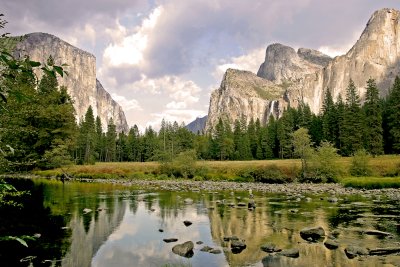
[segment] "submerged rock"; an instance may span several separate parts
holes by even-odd
[[[186,198],[184,201],[184,203],[188,205],[193,204],[193,199],[190,198]]]
[[[368,255],[369,253],[369,251],[365,248],[360,247],[356,246],[349,246],[344,250],[346,255],[349,259],[352,259],[356,257],[357,256],[364,255]]]
[[[324,243],[325,247],[327,247],[329,249],[337,249],[339,247],[339,243],[334,240],[330,239],[327,239]]]
[[[278,252],[278,255],[280,255],[288,257],[295,258],[299,257],[300,253],[299,255],[299,249],[295,248],[291,248],[291,249],[282,250],[281,252]]]
[[[259,248],[265,252],[271,253],[274,252],[278,252],[282,250],[278,248],[277,248],[275,244],[271,243],[267,243],[263,245]]]
[[[180,244],[176,245],[172,248],[172,252],[180,256],[189,258],[193,256],[194,254],[193,250],[194,246],[193,242],[191,241],[187,241],[187,242]]]
[[[370,249],[369,251],[369,255],[385,255],[392,254],[400,252],[400,247],[388,247],[386,248],[380,248]]]
[[[169,243],[173,242],[177,242],[179,240],[176,238],[167,238],[163,239],[164,242]]]
[[[205,246],[199,250],[203,252],[208,252],[212,250],[213,250],[213,248],[208,246]]]
[[[193,224],[192,223],[191,221],[190,221],[186,220],[183,222],[186,227],[187,227]]]
[[[319,239],[320,239],[325,236],[325,230],[320,226],[316,227],[310,227],[304,228],[300,231],[300,235],[304,240],[311,241],[316,241]]]
[[[219,249],[213,249],[209,251],[209,253],[214,254],[220,254],[223,252]]]
[[[385,236],[391,236],[392,234],[388,232],[385,232],[377,230],[368,230],[364,231],[364,234],[370,235]]]
[[[223,237],[223,240],[227,242],[235,240],[239,240],[240,239],[236,236],[225,236],[227,237]]]
[[[85,214],[92,212],[92,209],[86,208],[84,208],[83,211],[84,215]]]
[[[246,244],[242,241],[238,240],[232,240],[231,243],[231,250],[233,254],[237,254],[241,252],[246,248]]]

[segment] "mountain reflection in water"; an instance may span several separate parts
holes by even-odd
[[[13,256],[8,258],[2,254],[0,259],[19,259],[37,252],[37,258],[34,266],[151,266],[222,266],[381,266],[385,264],[396,266],[400,261],[400,255],[358,257],[351,260],[346,257],[343,250],[347,245],[357,245],[370,248],[399,246],[400,237],[396,226],[399,222],[399,205],[381,197],[382,202],[376,204],[373,199],[360,196],[341,197],[338,203],[330,203],[320,196],[310,196],[312,200],[279,194],[262,194],[256,192],[254,198],[257,208],[253,211],[237,206],[238,202],[247,202],[248,192],[174,192],[132,188],[108,184],[71,182],[63,184],[59,182],[46,180],[26,180],[41,196],[34,203],[47,211],[46,220],[31,222],[39,224],[36,228],[42,230],[48,249],[44,252],[29,249],[15,252]],[[339,233],[338,240],[341,246],[336,250],[329,250],[321,243],[310,243],[300,237],[299,232],[302,228],[317,225],[323,227],[329,236],[334,229]],[[281,249],[296,248],[300,250],[300,258],[280,257],[263,252],[260,248],[264,243],[273,243]],[[204,244],[194,244],[194,257],[186,259],[171,252],[172,246],[186,241],[202,241]],[[240,254],[233,254],[230,250],[229,242],[224,241],[223,237],[234,235],[245,241],[247,247]],[[45,221],[54,218],[62,218],[53,226],[59,233],[50,247],[44,229]],[[360,228],[384,230],[393,233],[393,238],[384,238],[362,235]],[[221,250],[222,254],[215,254],[199,251],[205,245]],[[177,243],[164,243],[163,238],[179,238]],[[193,204],[185,204],[185,198],[193,199]],[[186,219],[194,223],[187,227],[183,223]],[[28,266],[29,262],[19,263],[20,266]],[[229,203],[234,203],[236,207],[229,207]]]

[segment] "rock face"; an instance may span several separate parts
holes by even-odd
[[[382,9],[377,11],[372,15],[359,39],[355,44],[346,54],[333,59],[315,50],[301,48],[297,51],[281,44],[273,44],[267,47],[265,61],[261,65],[257,75],[242,71],[228,70],[225,75],[219,89],[212,93],[206,129],[212,129],[220,117],[231,124],[236,118],[254,119],[259,118],[262,123],[266,123],[269,113],[279,117],[286,106],[297,107],[300,102],[304,102],[310,106],[312,112],[318,114],[321,109],[325,92],[329,87],[335,101],[340,94],[345,99],[346,89],[351,78],[363,100],[365,92],[366,82],[370,77],[376,80],[381,96],[386,95],[396,75],[400,73],[400,11],[392,9]],[[264,84],[264,98],[248,91],[255,92],[258,84]],[[281,88],[280,92],[277,88]]]
[[[84,116],[89,106],[92,106],[95,116],[99,115],[104,129],[106,129],[110,117],[112,117],[118,131],[128,131],[128,125],[126,121],[125,115],[120,105],[113,100],[110,95],[96,78],[96,58],[91,54],[73,46],[55,36],[44,33],[32,33],[24,36],[20,42],[16,44],[14,51],[15,56],[20,57],[27,55],[33,60],[45,63],[50,55],[54,58],[56,64],[68,64],[67,70],[69,75],[59,79],[59,84],[67,87],[68,91],[74,102],[74,106],[78,120]]]
[[[266,123],[270,114],[280,114],[283,110],[280,103],[284,103],[282,96],[285,90],[283,86],[279,86],[268,80],[261,78],[250,72],[232,69],[228,69],[225,74],[219,89],[215,90],[211,96],[209,111],[205,131],[212,130],[218,122],[219,118],[231,124],[236,120],[244,120],[247,124],[251,119],[256,120],[258,117],[262,123]]]
[[[330,57],[325,55],[318,51],[302,48],[299,49],[297,53],[293,48],[280,44],[271,44],[266,51],[265,62],[261,64],[257,76],[261,77],[279,84],[292,81],[294,82],[308,74],[312,74],[326,66],[331,59]]]

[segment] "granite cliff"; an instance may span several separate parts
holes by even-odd
[[[359,39],[346,54],[332,59],[316,50],[301,48],[296,52],[293,48],[280,44],[271,44],[266,50],[265,61],[261,65],[257,75],[241,71],[228,70],[224,76],[220,88],[214,91],[211,96],[208,118],[206,125],[206,130],[212,129],[220,117],[232,124],[236,118],[243,118],[247,120],[259,118],[263,124],[267,122],[269,113],[279,118],[287,104],[296,108],[301,101],[308,104],[313,112],[317,114],[321,109],[325,90],[329,87],[335,100],[341,94],[344,99],[346,88],[351,78],[354,82],[362,99],[365,92],[366,81],[370,78],[374,78],[377,82],[381,96],[386,95],[396,75],[400,75],[400,11],[392,9],[382,9],[375,12],[369,20]],[[252,86],[256,83],[264,85],[264,98],[256,94],[258,86]],[[230,73],[237,73],[231,76]],[[231,84],[236,86],[227,86]],[[281,88],[280,92],[277,88]]]
[[[73,46],[55,36],[44,33],[32,33],[24,36],[16,45],[13,53],[18,57],[28,55],[33,60],[41,62],[45,62],[50,55],[54,58],[56,64],[68,64],[67,70],[69,75],[59,79],[59,84],[67,87],[68,91],[74,102],[74,106],[78,120],[84,116],[89,106],[92,106],[95,116],[100,116],[104,130],[108,124],[108,120],[112,117],[118,132],[122,131],[127,132],[129,128],[123,111],[120,105],[112,99],[110,95],[96,78],[96,58],[91,54]]]

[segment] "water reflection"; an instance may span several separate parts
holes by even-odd
[[[45,238],[52,238],[52,250],[46,250],[48,258],[40,256],[40,259],[52,259],[53,265],[70,266],[161,266],[167,264],[177,264],[193,266],[380,266],[387,264],[396,266],[400,261],[400,255],[358,257],[351,260],[346,257],[343,250],[347,245],[357,245],[370,248],[400,246],[398,229],[400,210],[399,204],[387,200],[383,197],[368,198],[361,196],[342,197],[336,202],[330,203],[325,196],[290,196],[275,194],[255,194],[254,198],[257,208],[251,212],[245,207],[237,207],[239,202],[248,203],[248,193],[216,192],[175,192],[128,188],[120,186],[101,184],[61,183],[49,181],[36,181],[36,189],[40,196],[36,198],[35,204],[46,212],[41,212],[46,219],[56,223],[51,226],[56,233]],[[322,242],[312,243],[303,240],[298,233],[303,227],[321,225],[331,236],[334,232],[340,245],[338,250],[328,250]],[[300,249],[300,258],[280,257],[264,252],[259,248],[266,243],[273,243],[281,249],[296,248]],[[203,244],[195,244],[193,258],[187,259],[174,254],[170,251],[174,245],[190,240],[194,242],[202,240]],[[223,237],[234,235],[245,241],[247,247],[240,254],[233,254],[230,250],[229,242],[224,241]],[[366,229],[376,229],[393,233],[393,238],[380,238],[376,236],[368,236],[361,232]],[[215,254],[199,251],[205,245],[222,250],[222,254]],[[164,243],[163,238],[179,238],[178,243]],[[193,199],[193,204],[184,204],[187,198]],[[187,220],[194,223],[187,227],[182,223]],[[91,212],[84,213],[83,209],[90,209]],[[32,220],[32,224],[43,223]],[[44,252],[31,251],[40,255]],[[47,223],[41,227],[49,227]]]

